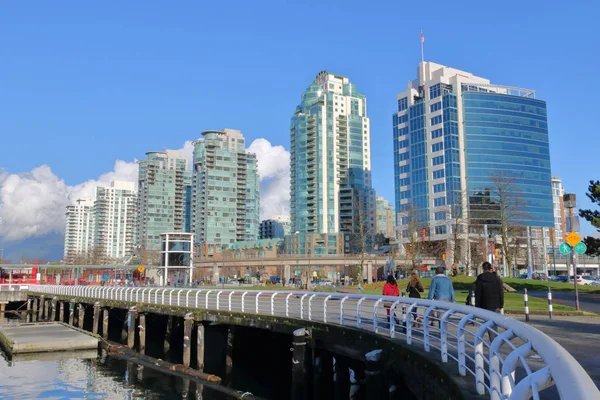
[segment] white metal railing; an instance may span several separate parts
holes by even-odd
[[[457,363],[460,375],[472,378],[479,394],[488,394],[492,400],[540,398],[540,393],[555,384],[561,398],[586,399],[600,399],[600,391],[582,367],[567,351],[551,338],[534,328],[505,316],[470,306],[430,300],[369,295],[283,291],[256,291],[213,289],[134,288],[34,285],[29,285],[30,292],[88,298],[92,302],[99,299],[120,300],[130,302],[178,306],[190,309],[207,309],[287,317],[361,329],[394,339],[403,339],[410,345],[421,346],[444,363]],[[388,309],[393,317],[388,322]]]
[[[24,291],[29,290],[30,285],[14,284],[0,284],[0,291]]]

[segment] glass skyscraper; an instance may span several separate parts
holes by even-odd
[[[139,160],[138,198],[137,244],[141,261],[157,266],[160,261],[161,234],[169,232],[184,232],[186,216],[191,216],[190,211],[185,209],[185,185],[190,181],[186,158],[178,150],[166,150],[162,152],[146,152],[147,160]]]
[[[205,249],[201,254],[206,252],[213,254],[238,241],[258,240],[260,199],[256,155],[246,151],[244,138],[240,131],[231,129],[224,129],[220,131],[208,131],[202,132],[203,139],[194,142],[194,161],[193,230],[197,240]]]
[[[419,66],[417,79],[409,83],[409,89],[397,95],[398,109],[393,116],[396,213],[403,238],[409,234],[409,218],[416,218],[419,229],[425,229],[426,236],[432,240],[446,239],[450,233],[454,210],[469,210],[470,223],[474,225],[490,224],[492,231],[499,222],[498,214],[488,212],[498,207],[497,182],[503,182],[511,199],[518,199],[518,214],[514,214],[511,223],[519,226],[544,227],[554,226],[546,102],[535,98],[535,91],[491,84],[489,80],[474,76],[470,73],[430,62],[421,62]]]
[[[357,222],[365,225],[367,231],[373,232],[375,228],[375,195],[371,185],[370,124],[367,115],[366,97],[358,92],[355,85],[346,77],[322,70],[302,95],[302,101],[297,107],[291,119],[290,133],[291,145],[291,215],[292,233],[313,234],[348,232],[356,231]]]

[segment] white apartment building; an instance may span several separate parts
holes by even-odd
[[[74,205],[67,206],[66,217],[66,223],[64,247],[64,256],[63,258],[66,263],[73,263],[80,257],[86,257],[88,253],[93,247],[94,223],[93,211],[94,205],[94,200],[89,198],[83,198],[76,201]]]
[[[95,216],[94,245],[101,255],[109,260],[115,260],[132,255],[135,235],[137,207],[136,185],[134,182],[114,181],[109,185],[102,185],[97,187],[94,209]]]

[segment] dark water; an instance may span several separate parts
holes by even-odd
[[[197,399],[216,400],[232,398],[202,385],[147,369],[110,358],[76,358],[57,360],[24,360],[8,361],[4,358],[0,358],[0,399],[166,399]],[[74,354],[65,353],[60,356],[81,357],[82,353]]]

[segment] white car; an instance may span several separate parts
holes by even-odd
[[[577,279],[577,283],[583,285],[592,285],[597,281],[594,279],[590,276],[579,276],[578,274]]]

